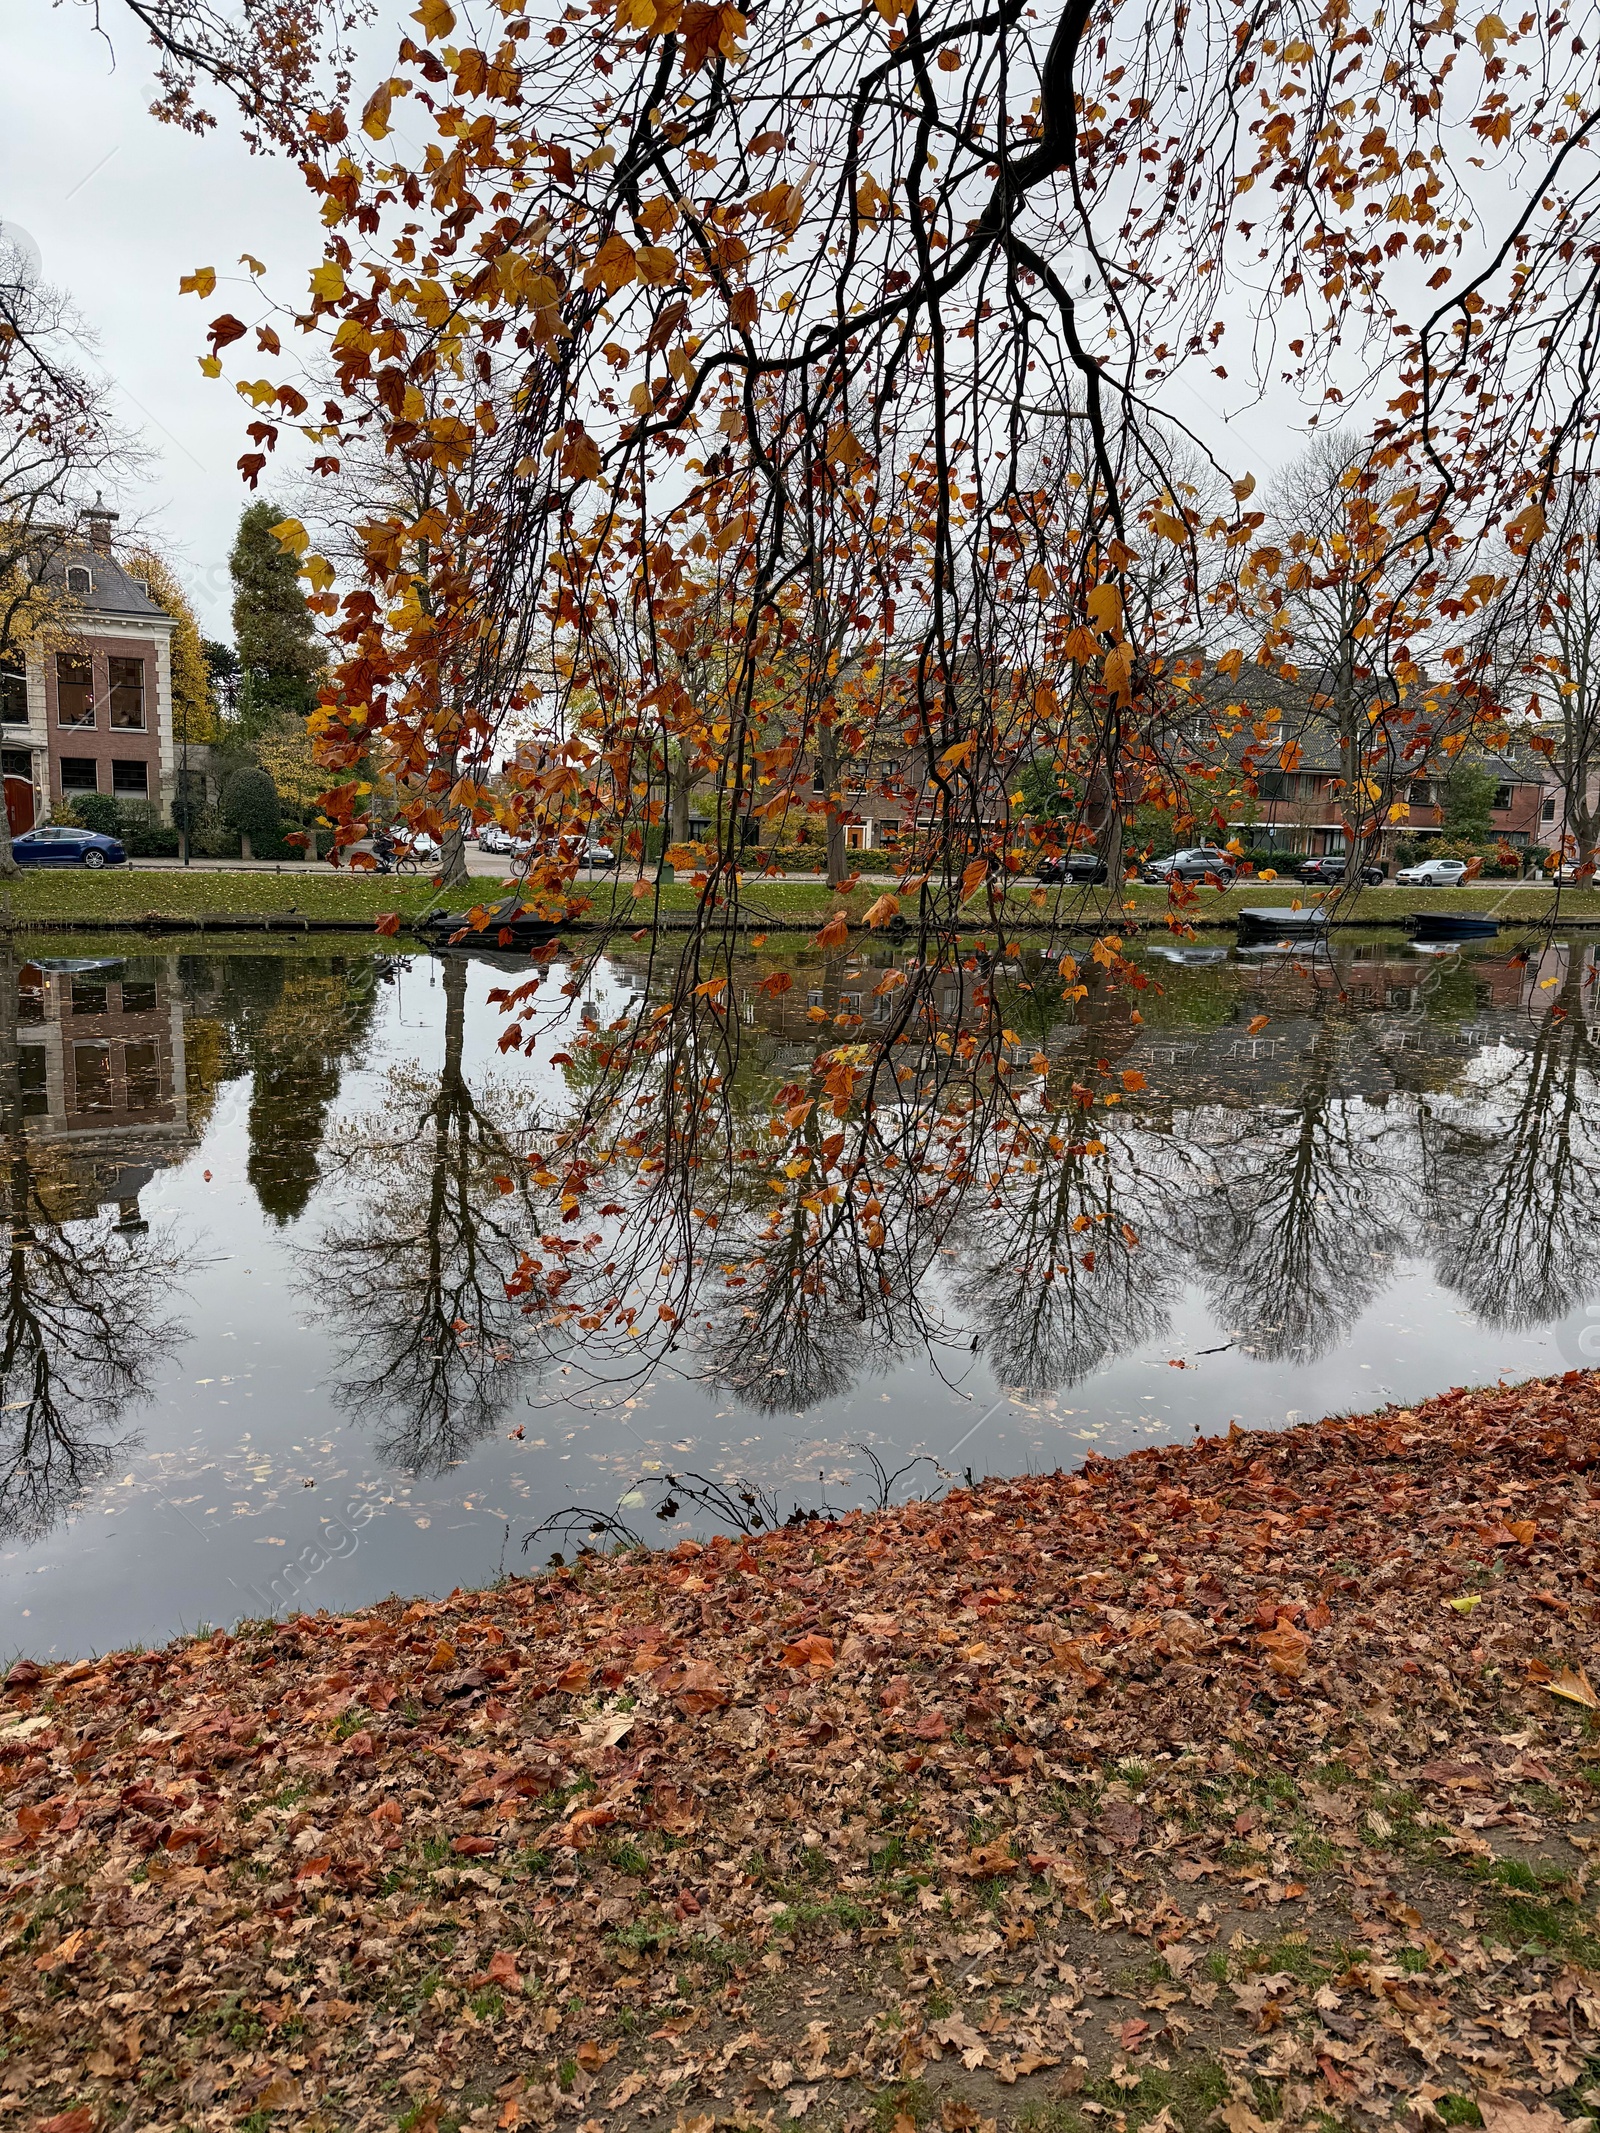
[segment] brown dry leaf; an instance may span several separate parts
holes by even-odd
[[[1546,1685],[1551,1695],[1591,1710],[1600,1710],[1600,1702],[1582,1667],[1575,1669],[1568,1665],[1556,1679]]]
[[[1477,2100],[1486,2133],[1566,2133],[1567,2121],[1549,2104],[1537,2102],[1531,2105],[1517,2098],[1493,2098],[1480,2094]]]
[[[440,1638],[428,1662],[425,1672],[429,1674],[436,1674],[454,1669],[458,1663],[458,1656],[455,1648],[448,1640]]]

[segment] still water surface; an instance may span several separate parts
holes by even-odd
[[[1266,1426],[1594,1360],[1600,1318],[1600,1013],[1592,942],[1429,959],[1388,938],[1354,939],[1315,964],[1210,947],[1146,953],[1144,995],[1090,1001],[1032,1036],[1066,1077],[1086,1057],[1146,1082],[1107,1117],[1092,1165],[1046,1166],[934,1219],[901,1259],[917,1269],[917,1309],[886,1330],[843,1308],[774,1323],[730,1291],[673,1349],[592,1352],[573,1317],[530,1316],[506,1292],[542,1226],[520,1180],[572,1102],[574,1069],[501,1052],[503,971],[484,961],[280,946],[210,953],[116,953],[117,942],[50,937],[48,958],[0,971],[17,1023],[0,1034],[9,1247],[0,1264],[0,1597],[7,1648],[59,1657],[298,1606],[332,1608],[483,1581],[524,1566],[523,1535],[567,1505],[618,1507],[660,1539],[690,1529],[691,1502],[653,1521],[667,1473],[759,1482],[783,1508],[870,1500],[869,1447],[890,1471],[923,1454],[955,1476],[1039,1469],[1239,1423]],[[796,947],[789,995],[741,994],[757,1062],[779,1076],[800,1072],[841,1017],[872,1019],[874,972],[895,950],[829,957]],[[593,974],[586,999],[603,1019],[645,988],[644,967],[617,956]],[[1049,974],[1032,956],[997,972],[1001,986]],[[966,1011],[959,973],[946,1000],[952,1024]]]

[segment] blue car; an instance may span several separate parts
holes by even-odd
[[[44,825],[12,838],[12,852],[19,866],[82,866],[93,869],[127,863],[127,854],[121,842],[112,837],[82,828]]]

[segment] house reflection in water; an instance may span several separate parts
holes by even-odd
[[[43,959],[21,966],[18,979],[18,1060],[21,1106],[35,1171],[35,1189],[40,1210],[56,1223],[83,1219],[109,1203],[118,1207],[118,1227],[129,1232],[143,1227],[138,1198],[158,1169],[179,1160],[193,1144],[186,1087],[182,1001],[177,958],[143,959],[135,967],[122,960]]]

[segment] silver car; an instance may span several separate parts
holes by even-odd
[[[1446,887],[1459,885],[1467,872],[1467,863],[1456,859],[1436,858],[1424,861],[1399,871],[1394,879],[1400,885]]]

